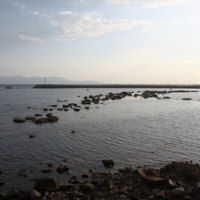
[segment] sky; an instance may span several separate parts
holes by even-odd
[[[17,76],[34,77],[32,76],[47,77],[56,76],[76,81],[91,80],[105,83],[128,84],[200,84],[200,41],[199,37],[200,29],[200,16],[199,12],[200,4],[200,0],[0,0],[0,76]]]

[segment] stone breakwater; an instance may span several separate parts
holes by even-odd
[[[115,200],[150,200],[159,199],[180,200],[187,199],[200,200],[200,168],[199,164],[192,164],[191,160],[190,162],[173,162],[160,169],[146,169],[141,166],[139,166],[135,169],[127,167],[123,169],[119,169],[118,173],[106,172],[94,172],[90,169],[88,173],[82,173],[82,180],[78,180],[76,176],[72,176],[68,182],[64,182],[56,183],[55,180],[50,177],[45,177],[34,179],[35,183],[33,189],[29,191],[18,191],[14,189],[10,190],[7,194],[3,193],[0,193],[0,200],[34,200],[38,199],[45,200],[94,200],[104,200],[108,199]],[[111,160],[103,160],[102,162],[105,167],[112,168],[115,163]]]
[[[49,89],[64,88],[170,88],[168,89],[173,88],[192,89],[200,89],[200,85],[130,85],[132,84],[122,85],[118,84],[108,85],[104,84],[106,85],[65,85],[47,84],[38,84],[33,87],[34,88],[41,89],[45,89],[45,88]]]

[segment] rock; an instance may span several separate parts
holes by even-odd
[[[156,176],[160,177],[160,170],[152,169],[147,170],[145,171],[145,175],[150,176]]]
[[[63,111],[63,108],[59,108],[56,110],[60,111]]]
[[[0,182],[0,186],[5,185],[5,182],[1,181]]]
[[[33,138],[37,136],[34,135],[29,135],[29,138]]]
[[[168,178],[166,183],[168,188],[169,187],[170,188],[177,187],[177,184],[171,180],[169,179]]]
[[[113,187],[112,181],[109,179],[108,180],[104,180],[104,182],[98,184],[97,187],[100,188],[106,188],[107,190],[111,190]]]
[[[46,108],[44,108],[43,111],[48,111],[48,109]]]
[[[48,167],[53,167],[53,163],[48,163]]]
[[[81,193],[76,190],[75,190],[73,194],[75,197],[82,197],[83,195],[83,193]]]
[[[184,195],[185,193],[185,191],[183,187],[179,187],[175,188],[175,189],[171,191],[170,196],[173,197],[180,197]]]
[[[35,117],[29,116],[28,117],[27,115],[26,120],[35,120]]]
[[[75,133],[74,129],[71,133]]]
[[[92,173],[93,171],[93,169],[90,169],[89,172]]]
[[[194,187],[192,192],[195,194],[198,194],[199,196],[200,192],[200,182],[197,182]]]
[[[83,173],[82,176],[82,178],[88,178],[89,177],[88,173]]]
[[[26,122],[26,118],[17,118],[13,120],[13,122],[20,123]]]
[[[45,191],[44,196],[49,196],[49,192],[47,191]]]
[[[163,198],[165,195],[165,190],[160,190],[162,191],[157,192],[155,195],[156,198]]]
[[[54,192],[58,190],[58,187],[55,181],[50,177],[43,177],[45,178],[41,178],[35,179],[35,183],[34,188],[35,190],[39,190],[39,191],[41,190]]]
[[[193,100],[190,98],[182,98],[182,100]]]
[[[59,182],[61,183],[58,183],[59,190],[65,190],[63,191],[70,189],[74,189],[74,185],[69,183],[63,182]]]
[[[92,191],[94,189],[94,185],[89,183],[85,183],[87,184],[82,184],[80,185],[80,189],[86,191]]]
[[[62,164],[59,164],[61,165],[57,168],[57,172],[60,173],[65,172],[63,171],[68,171],[69,169],[66,165]]]
[[[135,195],[131,195],[127,197],[131,200],[141,200],[140,197],[139,197]]]
[[[35,200],[39,199],[41,196],[41,194],[37,191],[35,190],[31,190],[30,193],[32,199]]]
[[[101,182],[101,173],[99,172],[93,172],[92,175],[92,181],[95,182]]]
[[[42,116],[42,114],[35,114],[36,117]]]
[[[51,113],[46,114],[47,117],[52,117],[54,115]]]
[[[42,169],[41,172],[44,173],[48,173],[52,171],[51,169]]]
[[[135,178],[139,178],[145,176],[145,171],[141,168],[137,168],[137,169],[133,171],[133,175]]]
[[[166,179],[164,178],[162,178],[154,176],[145,176],[140,178],[141,180],[141,181],[150,186],[158,186],[163,184],[166,183]]]
[[[0,200],[5,200],[6,198],[6,194],[4,193],[0,193]]]
[[[0,171],[0,174],[4,173],[2,172],[4,171]]]
[[[102,162],[106,168],[107,167],[112,168],[114,165],[114,161],[112,160],[102,160]]]
[[[57,107],[59,105],[51,105],[51,107]]]
[[[13,189],[11,190],[7,193],[6,198],[11,198],[18,197],[19,196],[19,192],[18,194],[17,190]]]

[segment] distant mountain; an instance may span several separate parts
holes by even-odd
[[[27,77],[19,76],[16,76],[12,77],[0,77],[0,84],[44,84],[45,82],[45,77]],[[102,84],[104,83],[93,81],[88,80],[84,81],[74,81],[68,80],[62,77],[46,77],[46,84]]]

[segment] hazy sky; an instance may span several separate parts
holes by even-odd
[[[13,76],[20,75],[29,77],[36,76],[46,77],[53,76],[60,76],[70,80],[87,80],[100,81],[106,83],[145,83],[149,84],[154,83],[189,84],[200,84],[200,16],[199,12],[200,4],[200,0],[17,0],[0,0],[0,76]]]

